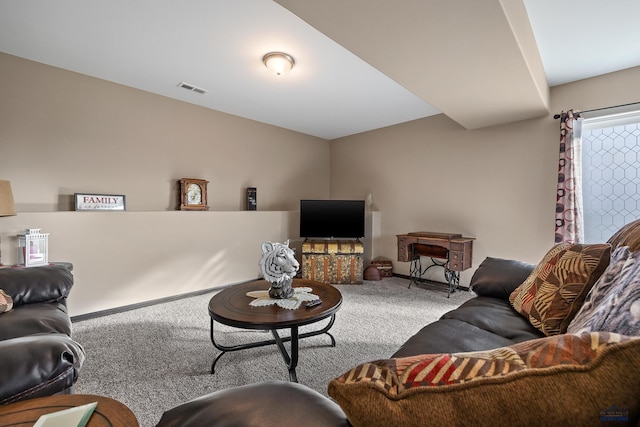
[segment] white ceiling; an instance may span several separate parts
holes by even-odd
[[[326,139],[333,139],[424,117],[443,112],[469,129],[548,113],[548,81],[551,86],[640,65],[640,28],[635,21],[640,14],[640,0],[484,0],[464,0],[467,7],[460,7],[461,0],[396,0],[372,5],[369,0],[332,1],[296,0],[129,0],[1,0],[0,5],[0,51],[17,56]],[[284,51],[295,57],[296,65],[288,76],[270,76],[260,59],[269,51]],[[204,96],[178,87],[181,81],[207,90]],[[509,86],[501,86],[507,79],[500,72],[515,76]],[[465,72],[463,79],[455,74],[460,68]],[[506,107],[518,114],[504,115]],[[522,94],[512,89],[524,87]]]
[[[637,21],[640,16],[640,0],[524,0],[550,86],[554,86],[629,68],[640,65],[640,26]]]

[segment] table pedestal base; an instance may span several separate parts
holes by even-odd
[[[276,329],[265,329],[265,331],[270,331],[275,339],[228,346],[219,343],[215,341],[214,330],[214,321],[212,317],[211,321],[210,334],[212,343],[216,349],[222,351],[215,358],[211,366],[211,374],[215,374],[215,367],[217,362],[225,353],[264,346],[276,344],[288,369],[290,381],[297,382],[296,368],[298,363],[299,343],[299,339],[323,334],[327,334],[330,338],[332,347],[336,346],[335,338],[329,332],[335,321],[335,315],[331,315],[329,323],[323,328],[319,330],[299,334],[299,326],[294,326],[290,328],[290,336],[281,337]],[[290,350],[288,351],[284,343],[290,341]]]

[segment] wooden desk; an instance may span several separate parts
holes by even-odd
[[[67,395],[59,395],[37,398],[0,406],[0,426],[33,426],[40,416],[51,413],[95,402],[99,402],[88,421],[87,427],[135,427],[139,425],[135,416],[129,408],[122,403],[103,396],[71,394]]]
[[[425,279],[421,278],[427,270],[435,266],[443,267],[448,287],[448,296],[459,287],[459,272],[472,267],[472,251],[474,238],[464,237],[460,234],[431,232],[412,232],[407,234],[397,235],[398,255],[398,262],[411,262],[410,272],[411,280],[409,286],[413,283]],[[421,263],[421,256],[431,257],[432,263],[423,269]],[[435,261],[442,258],[443,262]]]

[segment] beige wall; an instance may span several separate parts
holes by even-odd
[[[19,212],[17,216],[2,218],[2,230],[18,231],[35,224],[50,234],[50,261],[71,261],[74,265],[75,284],[67,304],[72,315],[83,314],[245,281],[258,278],[260,274],[259,262],[261,255],[260,243],[264,241],[280,241],[297,234],[297,212],[283,211],[234,212],[230,211],[198,212],[164,211],[152,212],[65,212],[29,213]],[[14,236],[3,236],[3,260],[15,259],[17,240]],[[293,240],[293,246],[301,246],[300,242]]]
[[[558,124],[551,116],[468,132],[443,114],[330,142],[6,55],[0,53],[0,179],[11,179],[19,215],[0,219],[3,262],[15,262],[16,233],[29,226],[51,233],[50,259],[74,262],[76,282],[70,301],[70,312],[76,315],[257,278],[260,241],[297,239],[297,201],[302,198],[364,198],[372,192],[377,213],[368,217],[368,228],[374,231],[367,242],[367,257],[385,256],[396,261],[396,234],[422,230],[458,232],[475,238],[474,268],[488,255],[536,262],[553,243]],[[640,101],[640,68],[552,88],[551,110],[597,108]],[[176,212],[176,180],[183,177],[208,179],[210,212]],[[70,212],[73,192],[127,194],[127,213]],[[244,187],[258,186],[258,212],[242,212]],[[395,272],[408,275],[408,264],[394,262]],[[473,269],[464,272],[462,282],[467,284]]]
[[[73,262],[76,283],[69,302],[71,315],[76,315],[257,278],[261,241],[297,238],[297,211],[300,198],[329,198],[329,141],[297,133],[0,53],[0,179],[11,180],[18,216],[0,218],[2,261],[7,264],[16,262],[16,235],[28,226],[50,233],[50,260]],[[182,177],[209,179],[208,195],[211,212],[175,212],[178,198],[177,180]],[[74,192],[126,194],[127,212],[71,212]],[[258,187],[258,212],[243,212],[245,187]]]
[[[0,94],[0,176],[11,179],[18,211],[50,211],[71,210],[73,192],[91,192],[127,195],[127,210],[142,211],[162,211],[175,209],[177,202],[177,180],[183,177],[209,179],[209,203],[213,211],[234,211],[244,209],[244,191],[247,186],[258,186],[258,203],[261,210],[297,210],[300,197],[328,196],[329,143],[324,140],[178,101],[0,53]]]
[[[521,259],[536,263],[553,244],[559,132],[559,123],[552,116],[472,131],[467,131],[443,115],[436,116],[332,141],[331,146],[331,195],[336,198],[353,194],[373,194],[375,207],[380,211],[381,227],[377,254],[394,260],[394,272],[409,274],[409,264],[396,262],[396,234],[417,231],[457,232],[477,239],[474,244],[474,268],[487,256]],[[551,89],[551,106],[554,113],[566,109],[586,110],[640,101],[640,67],[557,87]],[[473,272],[472,268],[463,273],[462,282],[467,284]]]

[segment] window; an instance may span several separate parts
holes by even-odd
[[[640,105],[634,105],[592,112],[583,114],[582,142],[584,235],[584,241],[588,243],[603,242],[609,239],[613,233],[629,222],[640,218]],[[608,115],[601,115],[605,110]]]

